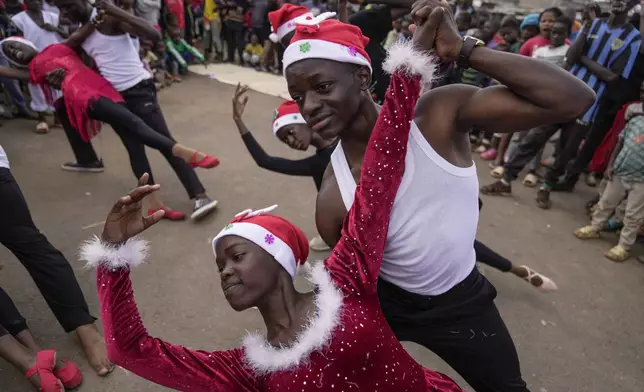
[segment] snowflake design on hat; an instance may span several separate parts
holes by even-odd
[[[301,44],[300,43],[299,48],[300,52],[305,53],[309,52],[311,48],[311,44],[309,42],[305,42]]]
[[[275,237],[273,235],[269,233],[268,235],[267,233],[264,239],[264,240],[268,245],[272,245],[275,241]]]
[[[231,224],[230,222],[229,224],[225,226],[224,230],[228,230],[232,228],[233,226],[232,222]]]
[[[354,57],[357,56],[358,52],[356,47],[352,46],[347,48],[350,55]]]

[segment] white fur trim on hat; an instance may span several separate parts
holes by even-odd
[[[250,334],[244,339],[245,359],[255,374],[264,375],[274,372],[292,369],[309,360],[311,354],[316,351],[322,350],[330,343],[333,332],[340,324],[342,316],[343,296],[339,289],[334,284],[322,261],[310,269],[310,281],[317,285],[318,291],[315,297],[316,312],[309,318],[307,327],[298,334],[294,343],[288,347],[275,347],[267,342],[265,338],[257,334]]]
[[[281,25],[277,27],[276,31],[269,36],[270,40],[276,43],[279,42],[282,38],[291,32],[295,30],[297,21],[305,19],[308,17],[313,17],[312,13],[309,12],[287,21]]]
[[[292,114],[287,114],[277,118],[275,120],[273,123],[273,131],[276,136],[277,132],[283,127],[287,125],[294,124],[307,124],[303,117],[300,113],[290,113]]]
[[[331,60],[344,63],[349,63],[367,66],[371,71],[371,65],[368,59],[362,55],[353,48],[323,40],[311,39],[309,40],[300,40],[289,45],[284,54],[283,61],[284,73],[291,64],[308,59],[322,59]]]
[[[5,53],[3,44],[6,42],[18,42],[26,45],[32,48],[37,52],[38,51],[35,45],[30,41],[24,38],[20,37],[9,37],[0,41],[0,54],[13,66],[17,68],[27,68],[27,65],[22,64],[18,63],[13,60]]]
[[[148,242],[142,239],[135,237],[128,239],[124,244],[118,245],[109,244],[103,241],[99,237],[95,236],[87,241],[81,246],[79,254],[79,259],[85,262],[87,267],[96,268],[100,265],[109,268],[126,268],[135,267],[145,262],[149,252]]]
[[[387,72],[391,74],[395,72],[399,72],[410,75],[420,75],[423,83],[428,84],[435,80],[435,74],[437,69],[436,58],[427,52],[419,48],[411,41],[398,41],[389,49],[386,60],[383,64],[383,69]]]
[[[212,241],[213,252],[216,257],[216,245],[219,239],[226,236],[235,235],[246,239],[254,243],[259,246],[274,257],[277,262],[284,267],[287,272],[293,277],[295,276],[298,262],[295,258],[293,251],[290,246],[268,230],[261,226],[253,223],[243,222],[234,222],[227,225]]]

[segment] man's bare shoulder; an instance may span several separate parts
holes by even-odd
[[[445,115],[451,112],[457,112],[460,105],[475,93],[481,89],[474,86],[463,84],[453,84],[436,88],[423,93],[418,100],[415,111],[415,117],[421,117],[429,115],[441,113]]]

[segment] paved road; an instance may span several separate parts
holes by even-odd
[[[545,213],[533,204],[534,191],[518,186],[514,198],[485,198],[478,238],[515,262],[530,264],[553,278],[560,287],[559,293],[543,295],[518,279],[486,268],[487,275],[499,292],[497,303],[516,342],[524,375],[533,391],[628,392],[644,391],[642,316],[644,266],[632,261],[617,265],[603,258],[602,252],[610,246],[609,240],[585,244],[575,239],[570,232],[585,222],[582,203],[593,195],[590,189],[581,189],[576,194],[556,195],[554,209]],[[198,172],[210,195],[220,200],[220,211],[200,224],[163,222],[145,235],[154,244],[150,262],[133,273],[136,298],[149,332],[172,342],[205,349],[226,349],[238,346],[246,331],[263,326],[257,311],[235,312],[228,307],[219,288],[217,273],[209,247],[210,240],[236,211],[280,203],[279,213],[300,225],[311,236],[315,234],[313,219],[315,188],[311,179],[282,176],[257,168],[243,146],[230,115],[232,87],[205,78],[193,77],[161,94],[161,101],[174,135],[183,143],[217,154],[223,162],[218,169]],[[96,222],[101,222],[112,203],[135,184],[124,148],[109,127],[95,142],[107,165],[106,173],[92,175],[61,172],[58,165],[72,157],[62,131],[56,130],[48,135],[33,135],[30,122],[12,121],[0,128],[0,142],[9,154],[13,169],[29,203],[37,225],[70,260],[94,313],[98,310],[93,272],[86,270],[74,259],[79,243],[100,230]],[[57,349],[60,356],[81,363],[86,379],[82,392],[130,392],[166,390],[119,369],[107,379],[99,379],[86,367],[73,335],[65,336],[25,271],[7,250],[0,247],[0,261],[5,267],[0,273],[0,285],[11,294],[43,346]],[[245,121],[268,152],[293,157],[304,156],[281,145],[273,136],[270,127],[272,113],[280,99],[252,92]],[[156,179],[164,185],[163,194],[167,205],[189,211],[191,204],[173,173],[158,152],[149,152]],[[30,386],[17,371],[0,361],[0,390],[5,392],[31,391]],[[446,372],[461,381],[444,363],[422,347],[405,344],[422,364]],[[478,162],[481,183],[490,181],[486,164]]]

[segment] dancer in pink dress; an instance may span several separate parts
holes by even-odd
[[[182,391],[384,391],[462,391],[449,377],[424,368],[412,359],[395,337],[381,311],[376,289],[392,205],[402,178],[411,121],[420,89],[419,77],[395,72],[389,91],[366,151],[355,201],[344,222],[342,237],[327,260],[311,268],[309,277],[317,287],[313,292],[302,294],[295,290],[293,280],[296,270],[304,265],[308,255],[308,243],[303,231],[284,219],[267,213],[272,209],[242,212],[213,239],[213,246],[225,296],[233,309],[240,311],[257,305],[267,325],[267,339],[256,335],[247,336],[243,348],[224,351],[201,351],[170,344],[148,335],[137,309],[130,279],[130,267],[143,263],[147,250],[145,242],[133,237],[162,219],[162,211],[143,218],[141,212],[141,199],[159,189],[158,185],[143,185],[118,201],[108,216],[102,237],[85,244],[80,255],[89,265],[97,267],[97,284],[109,356],[115,363],[153,382]],[[427,26],[427,34],[434,34],[437,26]],[[145,184],[147,179],[145,174],[139,182]]]
[[[33,43],[23,38],[11,37],[0,41],[0,52],[11,62],[12,67],[0,67],[0,75],[27,81],[39,85],[61,84],[52,87],[60,88],[63,94],[65,107],[69,120],[69,125],[77,131],[85,141],[89,141],[98,131],[100,122],[110,123],[117,132],[133,133],[149,146],[162,151],[171,151],[173,155],[185,160],[194,167],[211,168],[218,165],[218,159],[190,148],[154,131],[138,117],[133,114],[122,104],[124,100],[108,81],[86,66],[75,51],[90,33],[94,32],[94,23],[85,25],[63,43],[50,45],[39,53]],[[49,95],[50,102],[54,98]]]

